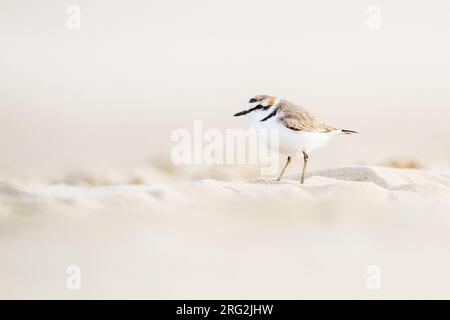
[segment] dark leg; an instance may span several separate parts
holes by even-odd
[[[304,182],[305,173],[308,161],[308,154],[304,151],[303,150],[304,160],[304,164],[302,172],[301,180],[301,184],[305,183]]]
[[[278,181],[280,181],[288,165],[290,164],[291,160],[291,156],[288,156],[287,159],[286,163],[281,172],[277,180]]]

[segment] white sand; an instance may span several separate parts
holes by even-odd
[[[450,297],[449,169],[450,157],[449,58],[448,23],[449,1],[430,6],[424,1],[379,1],[383,23],[379,31],[367,27],[368,4],[364,1],[288,1],[263,3],[257,0],[217,2],[197,1],[81,1],[81,30],[66,29],[66,3],[47,0],[36,1],[12,0],[0,10],[2,48],[0,66],[0,298],[339,298]],[[331,125],[361,132],[357,135],[338,137],[311,155],[306,185],[299,186],[296,175],[279,183],[257,178],[258,168],[222,166],[174,166],[170,160],[173,131],[183,128],[194,134],[193,121],[201,120],[203,129],[249,128],[247,121],[233,117],[256,94],[272,94],[299,103]],[[81,266],[82,288],[78,291],[66,290],[66,266],[74,264]],[[373,263],[381,268],[382,289],[374,292],[366,288],[366,268]],[[425,169],[429,172],[364,166],[317,171],[351,164],[379,165]],[[301,160],[296,159],[288,170],[298,173]]]
[[[46,185],[25,186],[0,185],[0,298],[349,298],[450,298],[450,216],[450,178],[421,171],[373,167],[356,166],[315,172],[309,176],[304,186],[293,180],[274,182],[264,179],[245,182],[223,182],[215,180],[204,180],[186,183],[106,186]],[[82,286],[80,290],[71,291],[66,288],[66,267],[73,264],[81,266]],[[367,275],[366,270],[371,264],[381,267],[381,290],[369,290],[366,285]]]

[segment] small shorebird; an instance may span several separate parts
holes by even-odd
[[[240,116],[247,115],[251,118],[254,128],[258,130],[277,130],[279,135],[278,148],[277,152],[287,156],[287,160],[277,180],[280,181],[293,156],[301,152],[303,153],[304,163],[301,178],[301,182],[303,185],[308,159],[308,154],[312,151],[326,144],[330,138],[336,135],[357,133],[356,131],[350,130],[338,129],[323,122],[316,117],[304,108],[289,101],[272,96],[264,95],[258,95],[250,99],[246,110],[234,114],[234,116]]]

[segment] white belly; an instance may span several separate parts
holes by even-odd
[[[258,118],[251,122],[254,129],[259,130],[267,131],[267,136],[270,136],[270,130],[274,130],[277,132],[276,136],[278,136],[278,145],[269,139],[267,140],[268,146],[283,155],[300,155],[302,151],[309,153],[314,150],[325,145],[334,133],[332,132],[328,133],[312,132],[296,131],[286,128],[275,116],[265,121],[261,122]]]

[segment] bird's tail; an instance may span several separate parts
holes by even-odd
[[[347,134],[352,134],[359,133],[357,131],[349,130],[341,129],[342,133]]]

